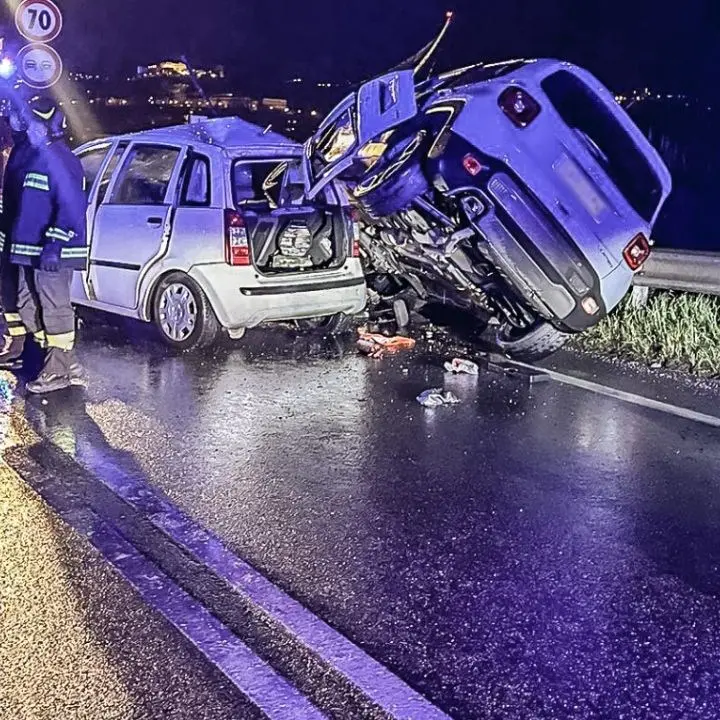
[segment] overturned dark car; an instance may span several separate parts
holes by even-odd
[[[448,27],[449,19],[440,36],[419,54],[390,73],[366,83],[340,103],[305,145],[305,190],[311,198],[336,179],[344,182],[363,222],[362,247],[371,286],[388,300],[399,297],[406,306],[440,303],[463,311],[480,330],[492,322],[497,325],[495,342],[502,351],[518,359],[535,360],[559,349],[571,335],[596,326],[623,298],[651,250],[651,230],[671,189],[671,177],[661,158],[611,94],[593,75],[574,65],[554,60],[519,60],[491,65],[476,65],[431,76],[422,75]]]

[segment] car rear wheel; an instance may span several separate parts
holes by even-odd
[[[558,330],[546,321],[539,321],[529,329],[521,330],[506,323],[500,326],[496,334],[496,344],[503,353],[517,360],[531,362],[539,360],[555,353],[570,339],[569,335]]]
[[[162,280],[155,291],[153,309],[154,321],[165,343],[174,348],[181,351],[197,350],[211,345],[217,340],[220,330],[220,325],[204,292],[196,282],[183,273],[177,272],[169,275]]]

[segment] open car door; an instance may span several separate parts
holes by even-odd
[[[327,117],[316,132],[306,143],[303,163],[305,188],[308,199],[312,200],[332,181],[350,172],[358,163],[362,164],[362,151],[367,145],[415,116],[417,111],[414,70],[398,70],[379,77],[362,85],[358,91],[345,98]]]

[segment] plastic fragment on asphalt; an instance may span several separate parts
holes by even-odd
[[[387,354],[392,354],[404,351],[409,351],[414,349],[416,345],[415,339],[399,336],[391,337],[375,333],[370,333],[364,330],[360,329],[357,345],[359,351],[372,357],[376,358],[380,358]]]
[[[433,388],[425,391],[418,396],[417,400],[423,407],[430,408],[434,408],[449,405],[455,405],[461,403],[460,399],[451,392],[445,392],[440,388]]]
[[[444,367],[447,372],[459,374],[475,375],[479,375],[479,368],[477,364],[465,359],[455,358],[450,362],[445,362]]]
[[[13,393],[18,382],[12,373],[5,371],[0,371],[0,411],[9,412],[10,407],[13,397]]]

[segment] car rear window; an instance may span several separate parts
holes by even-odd
[[[635,144],[630,135],[604,102],[577,76],[562,69],[542,80],[542,88],[555,108],[567,125],[578,131],[594,144],[600,152],[598,159],[611,179],[639,215],[648,222],[652,219],[662,195],[662,186],[648,159]]]

